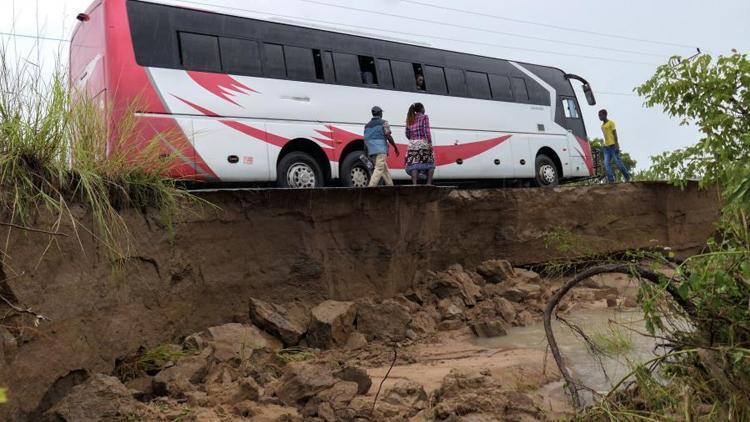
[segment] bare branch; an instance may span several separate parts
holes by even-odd
[[[55,236],[69,237],[67,234],[59,232],[53,232],[41,229],[33,228],[19,225],[12,223],[0,222],[0,226],[4,226],[14,228],[21,230],[30,232],[39,233]]]

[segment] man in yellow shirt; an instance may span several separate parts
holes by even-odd
[[[625,182],[631,181],[631,176],[621,159],[620,154],[619,140],[617,134],[615,122],[608,119],[608,111],[603,109],[599,111],[599,119],[603,122],[602,126],[602,130],[604,138],[604,164],[607,179],[609,183],[614,183],[615,180],[611,164],[612,159],[614,159],[623,176]]]

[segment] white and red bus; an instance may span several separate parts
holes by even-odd
[[[593,157],[571,79],[582,80],[589,104],[595,103],[586,81],[555,68],[437,49],[323,29],[311,25],[282,23],[255,15],[242,0],[183,1],[177,0],[98,0],[79,16],[70,51],[70,83],[116,110],[125,110],[138,98],[138,129],[132,141],[135,146],[168,131],[181,134],[179,140],[163,137],[164,151],[175,157],[173,176],[212,182],[277,182],[279,186],[298,188],[320,187],[333,182],[349,186],[365,186],[369,176],[359,157],[363,151],[362,130],[375,104],[383,108],[403,152],[407,149],[403,127],[407,108],[414,102],[424,103],[432,124],[437,181],[527,179],[548,186],[593,175]],[[389,165],[395,178],[407,180],[403,156],[390,155]],[[416,75],[424,76],[424,84],[417,87]],[[109,141],[107,153],[118,146]]]

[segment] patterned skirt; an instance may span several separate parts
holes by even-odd
[[[406,172],[410,174],[415,171],[421,172],[435,169],[435,160],[431,144],[425,140],[409,140],[408,151],[406,157]]]

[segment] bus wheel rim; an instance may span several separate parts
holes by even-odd
[[[539,173],[545,183],[550,184],[554,183],[556,179],[556,172],[553,166],[548,164],[545,164],[540,167]]]
[[[316,177],[314,171],[310,165],[303,163],[296,163],[291,166],[287,172],[287,180],[290,187],[297,188],[314,188],[316,185]]]
[[[354,166],[350,173],[351,177],[352,187],[366,187],[368,184],[368,175],[365,169],[359,166]]]

